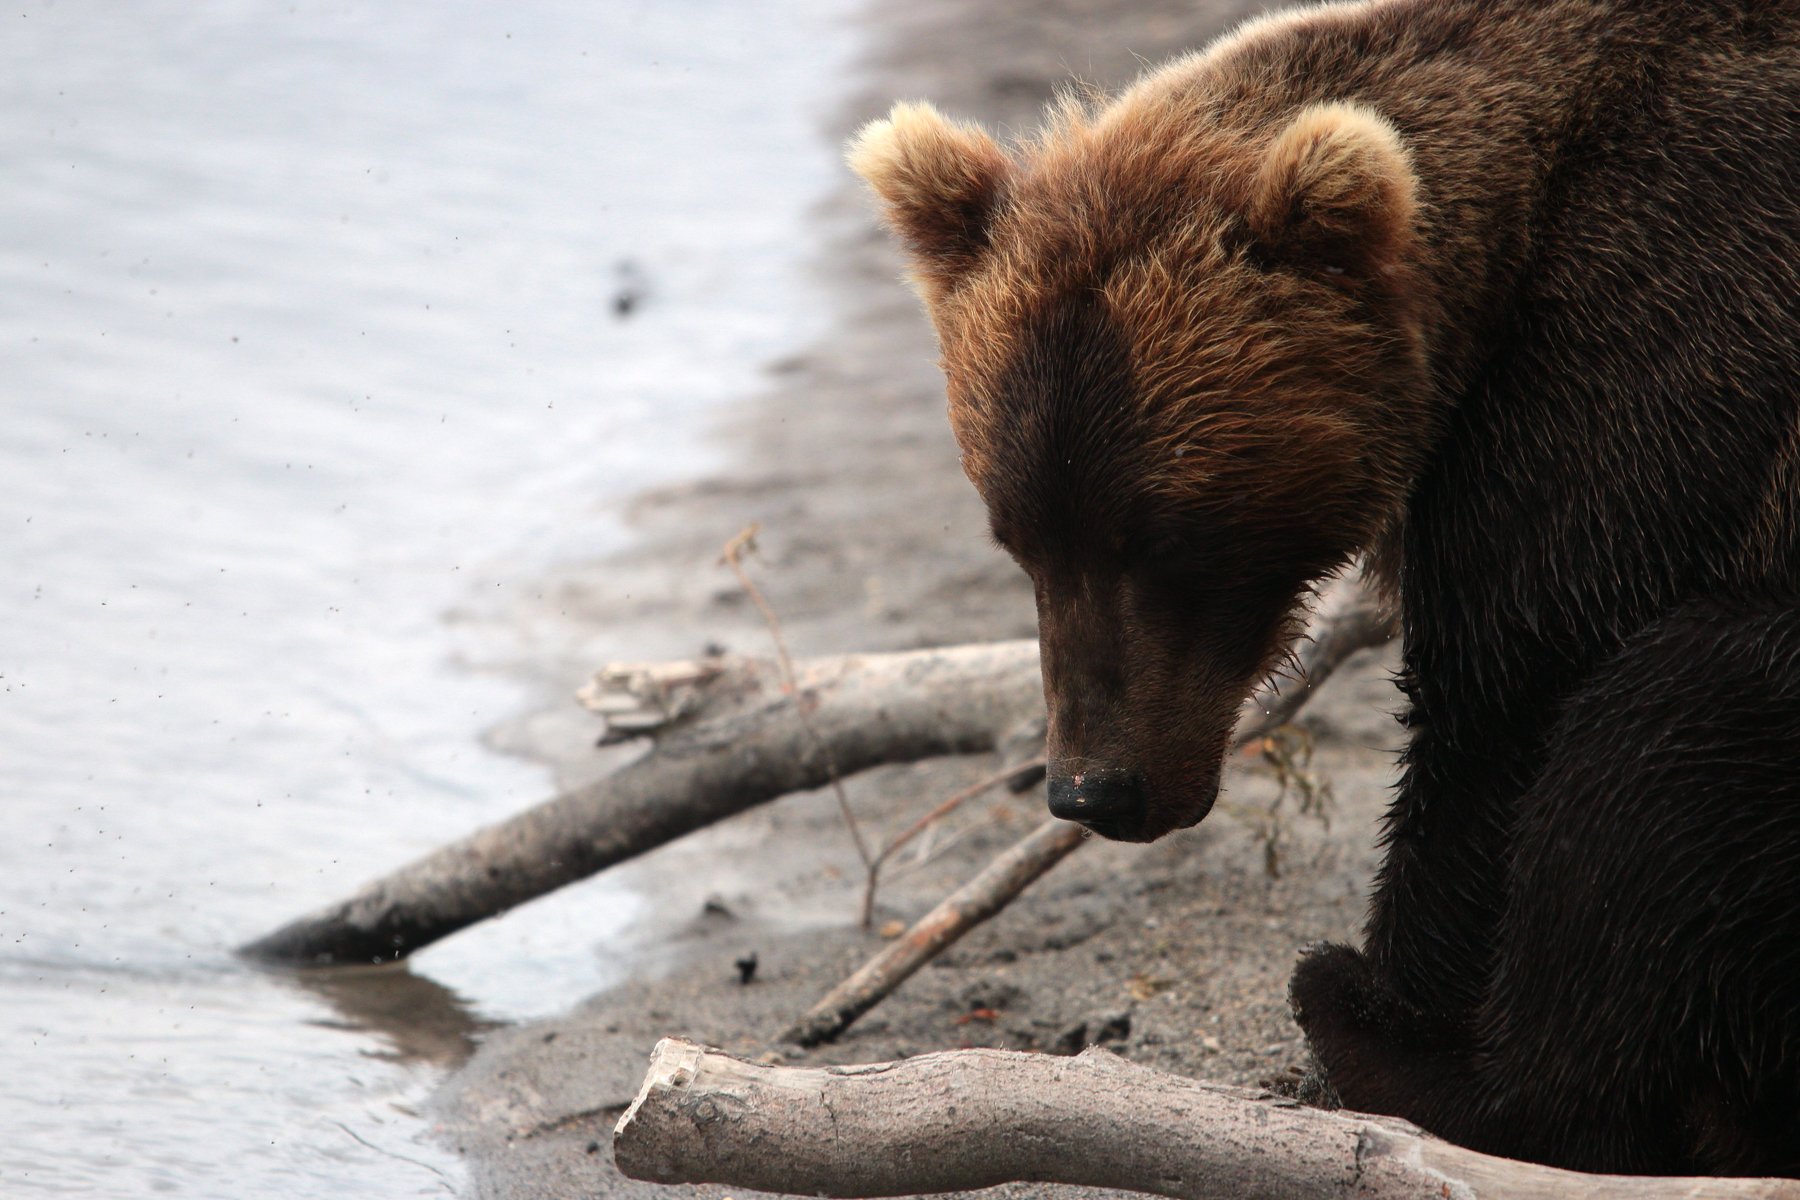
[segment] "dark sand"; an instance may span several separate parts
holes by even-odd
[[[1246,758],[1230,776],[1219,810],[1200,827],[1146,848],[1093,842],[887,1000],[834,1045],[806,1054],[773,1041],[783,1027],[881,944],[855,927],[862,872],[829,793],[793,796],[617,869],[617,876],[655,901],[655,914],[622,950],[638,976],[554,1020],[495,1033],[438,1095],[442,1134],[467,1156],[478,1196],[512,1199],[590,1196],[749,1195],[720,1187],[664,1189],[623,1180],[611,1165],[610,1136],[658,1037],[677,1033],[743,1053],[801,1063],[872,1061],[967,1045],[1069,1051],[1094,1038],[1146,1065],[1223,1081],[1252,1084],[1301,1062],[1302,1044],[1285,1006],[1285,980],[1301,944],[1352,935],[1359,922],[1397,736],[1385,657],[1364,654],[1320,693],[1303,720],[1317,738],[1314,766],[1336,793],[1328,825],[1287,812],[1279,878],[1270,876],[1249,810],[1269,805],[1277,790],[1269,771]],[[586,670],[610,660],[688,656],[710,642],[767,654],[768,633],[717,560],[721,544],[751,520],[762,523],[762,553],[752,562],[797,656],[1031,635],[1035,623],[1024,577],[987,544],[978,502],[957,469],[929,332],[860,191],[849,181],[818,212],[817,272],[842,316],[834,336],[807,354],[770,365],[770,385],[720,429],[736,465],[725,475],[642,497],[631,514],[639,537],[634,551],[558,580],[530,620],[545,658],[531,666],[568,695]],[[949,111],[1015,130],[1029,128],[1052,89],[1072,76],[1114,87],[1150,63],[1202,42],[1262,6],[1102,0],[1014,3],[878,0],[867,13],[873,51],[830,135],[840,138],[899,98],[929,96]],[[889,870],[876,921],[911,921],[1041,819],[1040,796],[975,801],[941,826],[924,863]],[[996,769],[994,758],[974,757],[871,771],[848,784],[865,835],[883,841],[953,790]],[[595,721],[567,702],[500,734],[502,745],[552,760],[567,784],[616,762],[591,750]],[[1077,1189],[1015,1184],[983,1195],[1072,1195]],[[755,982],[740,986],[734,960],[756,953]]]

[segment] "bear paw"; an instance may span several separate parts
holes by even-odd
[[[1441,1050],[1429,1048],[1428,1022],[1391,989],[1364,954],[1347,945],[1321,943],[1305,948],[1289,985],[1291,1009],[1327,1079],[1345,1107],[1415,1117],[1417,1075],[1428,1060],[1441,1065]]]
[[[1348,1108],[1396,1115],[1435,1129],[1438,1091],[1463,1077],[1466,1057],[1461,1042],[1404,1000],[1358,949],[1325,943],[1304,948],[1286,995],[1329,1084]]]
[[[1331,1040],[1337,1034],[1357,1034],[1385,1024],[1399,1001],[1377,977],[1374,968],[1363,953],[1347,945],[1320,942],[1304,947],[1289,985],[1289,1002],[1296,1021],[1314,1044],[1321,1037]]]

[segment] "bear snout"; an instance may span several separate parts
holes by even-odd
[[[1142,834],[1147,808],[1143,778],[1134,772],[1114,769],[1093,769],[1078,772],[1052,771],[1048,786],[1048,805],[1052,816],[1080,824],[1101,836],[1114,840],[1136,841],[1147,840]]]

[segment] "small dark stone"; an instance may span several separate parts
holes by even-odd
[[[599,1152],[601,1147],[599,1141],[589,1141],[585,1148],[586,1153],[591,1154],[595,1154]]]
[[[638,309],[646,297],[648,289],[644,275],[636,263],[628,259],[622,259],[615,264],[614,271],[616,282],[611,299],[610,307],[616,319],[624,320]]]
[[[747,985],[751,983],[755,975],[758,965],[758,955],[753,951],[746,956],[736,959],[734,964],[739,974],[739,981],[741,985]]]

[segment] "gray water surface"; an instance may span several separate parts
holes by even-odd
[[[641,486],[706,471],[705,415],[753,388],[756,367],[814,334],[823,316],[797,271],[808,203],[832,182],[836,156],[815,125],[848,46],[843,0],[754,5],[717,0],[499,5],[64,0],[9,9],[0,33],[0,812],[0,1195],[325,1197],[451,1194],[460,1172],[413,1111],[441,1067],[465,1054],[483,1023],[549,1012],[606,981],[596,947],[638,902],[597,882],[422,953],[409,970],[288,978],[243,967],[228,948],[549,791],[545,771],[483,750],[479,735],[525,703],[522,684],[456,671],[470,634],[444,621],[551,568],[621,544],[612,505]]]

